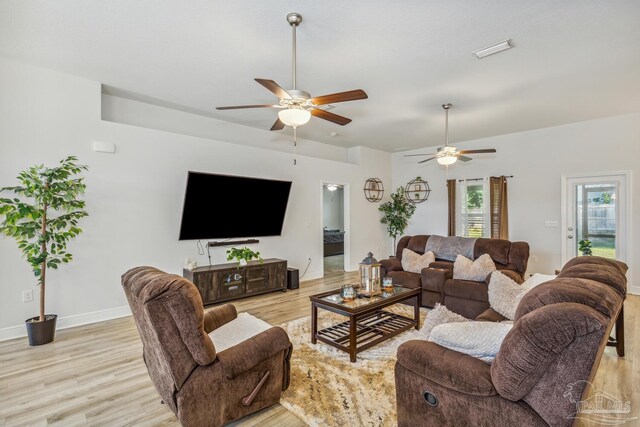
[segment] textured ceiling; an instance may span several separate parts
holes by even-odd
[[[446,101],[454,104],[450,117],[451,138],[453,142],[562,124],[640,110],[640,1],[601,0],[561,1],[556,0],[454,1],[276,1],[59,0],[55,1],[3,0],[0,4],[0,55],[85,77],[120,90],[176,104],[219,118],[267,130],[277,117],[273,110],[215,111],[214,106],[275,102],[275,97],[252,80],[256,77],[273,79],[287,89],[291,80],[291,33],[285,17],[288,12],[300,12],[305,18],[298,32],[298,88],[317,95],[359,88],[370,94],[368,100],[336,104],[332,112],[354,119],[344,128],[315,118],[299,130],[301,137],[344,146],[364,145],[390,151],[442,144],[444,116],[440,105]],[[478,61],[470,52],[508,38],[513,39],[515,49]]]

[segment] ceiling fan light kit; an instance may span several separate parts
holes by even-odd
[[[437,160],[438,163],[442,165],[447,166],[453,164],[457,161],[457,158],[455,156],[451,155],[452,156],[447,155],[447,156],[438,157]]]
[[[298,13],[289,13],[286,18],[287,21],[292,28],[292,89],[286,90],[272,80],[262,79],[254,79],[260,84],[280,98],[278,104],[247,105],[226,107],[217,107],[218,110],[225,110],[255,108],[279,108],[278,118],[270,130],[281,130],[286,126],[291,126],[295,129],[309,122],[312,116],[343,126],[351,122],[351,119],[327,111],[331,106],[328,104],[365,99],[368,98],[367,94],[361,89],[315,97],[312,98],[309,93],[297,89],[297,71],[296,64],[297,60],[296,29],[302,22],[302,16]]]
[[[309,122],[311,117],[311,113],[307,110],[300,108],[288,108],[282,110],[278,112],[278,116],[280,120],[286,125],[293,127],[301,126]]]

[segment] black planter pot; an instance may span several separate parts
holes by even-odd
[[[39,316],[28,319],[25,322],[28,334],[29,344],[31,346],[36,346],[46,344],[51,342],[54,340],[56,327],[57,315],[53,314],[47,314],[44,321],[38,321]]]

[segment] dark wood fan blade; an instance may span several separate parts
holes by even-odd
[[[463,162],[467,162],[472,160],[472,158],[466,156],[460,155],[457,156],[458,160],[459,160]]]
[[[278,97],[282,99],[292,99],[292,97],[280,86],[272,80],[255,78],[255,81],[263,86],[273,93]]]
[[[408,157],[421,156],[432,156],[435,154],[431,153],[429,154],[418,154],[404,155],[404,157]]]
[[[368,95],[362,90],[359,89],[350,91],[315,97],[310,100],[316,105],[322,105],[343,102],[363,99],[367,99]]]
[[[246,105],[234,106],[216,107],[217,110],[227,110],[240,109],[261,108],[274,108],[277,106],[270,104],[263,104],[261,105]]]
[[[458,152],[458,154],[469,154],[488,153],[496,153],[496,150],[494,149],[478,149],[476,150],[463,150]]]
[[[352,120],[348,118],[326,111],[321,109],[314,109],[310,111],[312,115],[323,119],[337,124],[343,126],[351,122]]]
[[[278,130],[282,130],[285,126],[285,124],[278,118],[273,125],[270,130],[273,131]]]
[[[432,157],[427,159],[426,159],[419,162],[417,163],[419,164],[424,163],[431,160],[435,159],[437,157]]]

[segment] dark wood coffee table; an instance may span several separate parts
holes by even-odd
[[[344,301],[340,296],[340,290],[310,296],[312,308],[311,323],[311,343],[316,344],[318,340],[349,353],[351,362],[356,362],[356,354],[413,327],[419,330],[421,297],[421,289],[394,286],[393,291],[385,292],[381,295],[368,298],[358,298],[352,301]],[[317,331],[317,318],[318,308],[333,312],[348,317],[348,321]],[[414,308],[414,319],[409,318],[382,309],[407,300],[412,300]]]

